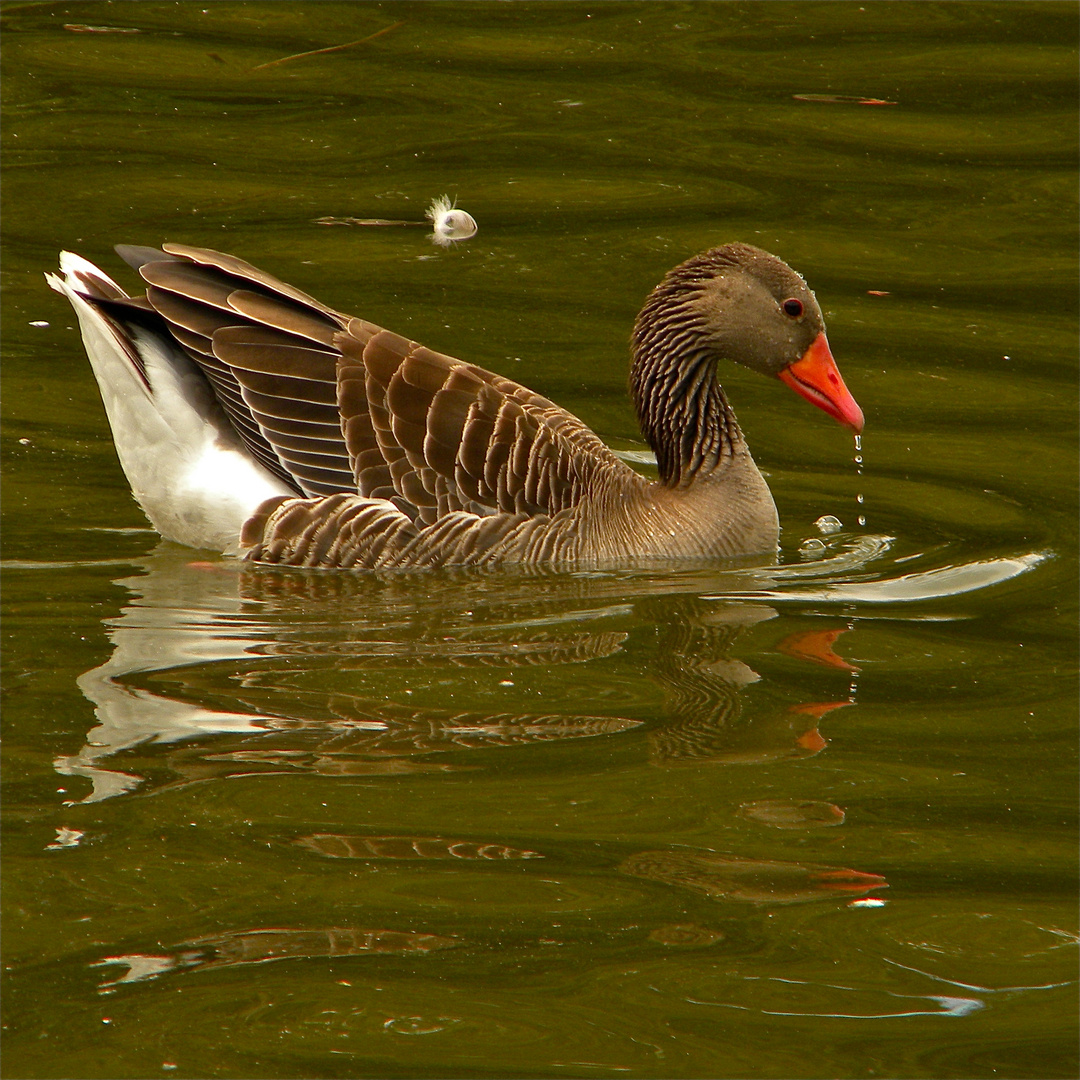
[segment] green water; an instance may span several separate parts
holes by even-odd
[[[3,1068],[5,1077],[1073,1077],[1077,1075],[1077,256],[1077,12],[1074,3],[181,4],[4,4],[4,679]],[[158,542],[130,497],[69,309],[41,278],[70,247],[131,283],[110,245],[172,240],[228,249],[339,307],[524,382],[578,413],[618,450],[642,450],[625,394],[628,334],[642,297],[671,265],[712,244],[738,239],[775,251],[806,275],[826,315],[833,352],[868,421],[857,464],[850,435],[780,385],[731,369],[722,378],[781,511],[782,569],[693,567],[597,574],[302,574],[240,566]],[[449,249],[432,246],[424,228],[317,225],[322,217],[413,219],[445,192],[479,221],[477,237]]]

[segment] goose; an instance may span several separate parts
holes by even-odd
[[[657,560],[713,559],[776,553],[779,531],[776,507],[715,374],[719,360],[732,361],[783,382],[845,426],[861,432],[864,418],[832,358],[819,305],[803,279],[782,260],[744,242],[713,247],[671,269],[647,298],[633,328],[630,391],[644,437],[656,455],[657,479],[636,472],[573,414],[508,378],[424,347],[362,318],[344,315],[233,255],[167,242],[160,249],[120,244],[115,250],[143,278],[145,293],[133,297],[84,257],[65,251],[47,282],[73,304],[124,471],[137,502],[163,538],[271,565],[357,569],[562,564],[601,566]]]

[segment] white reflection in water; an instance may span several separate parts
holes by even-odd
[[[98,994],[110,994],[117,985],[147,981],[168,973],[186,969],[231,967],[261,964],[282,960],[389,955],[421,956],[462,945],[462,939],[430,933],[351,927],[324,928],[257,928],[223,933],[186,942],[170,954],[135,953],[106,957],[88,966],[92,968],[120,966],[127,970],[99,985]]]
[[[56,840],[46,846],[46,850],[58,850],[69,848],[77,847],[84,834],[82,831],[65,828],[61,827],[56,830]]]
[[[54,766],[61,775],[80,776],[90,781],[94,789],[84,801],[97,801],[128,791],[142,782],[140,777],[98,766],[101,759],[146,742],[172,742],[211,732],[256,730],[262,718],[255,714],[209,710],[204,706],[155,694],[123,682],[125,676],[181,666],[244,657],[266,641],[271,629],[243,612],[236,586],[237,574],[225,564],[195,575],[193,591],[190,576],[169,572],[166,563],[159,572],[118,581],[140,597],[138,603],[126,606],[109,631],[114,651],[107,662],[82,674],[76,684],[94,706],[99,725],[90,731],[80,753],[55,759]],[[187,607],[184,601],[195,601],[195,607]]]
[[[818,983],[802,980],[778,977],[742,976],[743,981],[783,984],[790,987],[807,988],[814,997],[822,996],[822,991],[838,991],[858,995],[861,1002],[876,994],[893,999],[935,1002],[939,1008],[905,1009],[880,1011],[870,1008],[860,1011],[830,1011],[769,1009],[735,1003],[685,998],[691,1004],[733,1009],[767,1015],[846,1019],[881,1019],[935,1016],[962,1018],[988,1007],[983,997],[995,994],[1026,992],[1053,989],[1071,985],[1071,981],[1027,986],[1011,986],[994,988],[951,980],[883,957],[886,963],[925,978],[982,996],[915,994],[861,987]]]
[[[441,753],[620,735],[643,724],[621,716],[416,709],[341,688],[333,693],[295,682],[328,662],[338,672],[422,666],[457,669],[594,663],[622,651],[632,623],[653,625],[660,636],[658,656],[640,675],[663,689],[666,712],[647,732],[647,753],[661,767],[704,761],[751,764],[819,753],[826,744],[815,728],[824,713],[854,700],[853,680],[844,700],[798,704],[770,715],[741,716],[743,691],[760,676],[726,652],[743,630],[777,613],[761,600],[885,604],[944,598],[1007,581],[1049,558],[1044,552],[888,576],[897,565],[891,537],[830,535],[827,558],[784,566],[632,569],[453,578],[269,572],[234,562],[193,563],[189,553],[164,545],[145,561],[145,574],[119,580],[134,597],[108,625],[113,651],[107,662],[81,675],[78,686],[95,707],[97,722],[79,752],[55,760],[57,772],[91,782],[90,802],[132,791],[145,779],[107,760],[142,745],[196,744],[184,760],[168,762],[189,780],[271,769],[345,775],[454,771],[466,766],[431,756]],[[838,631],[824,629],[778,645],[797,659],[855,672],[828,647]],[[182,692],[173,697],[135,684],[139,675],[165,671]],[[242,671],[207,675],[207,665],[245,661]],[[216,707],[204,704],[206,678],[214,680]],[[869,565],[877,560],[884,570],[877,580]],[[474,600],[484,608],[483,619],[474,618]],[[924,610],[910,618],[935,618]]]
[[[724,598],[765,599],[771,601],[797,601],[881,604],[890,603],[906,603],[951,597],[1001,584],[1029,571],[1053,556],[1047,552],[1037,552],[1010,558],[1000,558],[938,568],[884,579],[828,583],[812,588],[789,589],[768,587],[748,593],[724,594]],[[856,565],[875,548],[872,558],[888,549],[881,541],[888,538],[864,537],[866,543],[854,544],[846,560],[841,556],[811,564],[781,568],[771,574],[774,584],[820,573],[823,563],[834,570]]]
[[[165,759],[180,783],[273,771],[339,776],[450,772],[479,767],[461,760],[460,752],[546,745],[569,739],[616,737],[644,726],[641,720],[603,713],[513,711],[515,698],[505,698],[506,712],[415,707],[388,699],[375,671],[427,668],[485,687],[492,669],[592,664],[623,651],[630,624],[649,624],[658,636],[658,656],[641,673],[639,693],[664,692],[665,709],[633,746],[660,767],[703,762],[749,764],[819,753],[826,743],[815,729],[822,714],[844,702],[799,704],[748,718],[742,715],[741,690],[759,680],[756,672],[726,653],[741,631],[776,614],[763,604],[701,602],[700,593],[722,582],[750,584],[746,571],[679,570],[559,574],[397,577],[269,571],[233,563],[198,563],[165,544],[145,562],[146,574],[121,580],[135,596],[109,628],[114,654],[77,680],[98,718],[81,751],[55,760],[57,771],[89,780],[93,790],[81,801],[97,801],[134,790],[145,779],[114,758],[142,746],[171,746]],[[139,676],[167,672],[168,695]],[[343,676],[327,689],[324,673]],[[500,688],[515,685],[491,672]]]
[[[107,957],[100,961],[90,965],[91,967],[126,966],[128,970],[117,978],[101,985],[99,992],[117,985],[145,981],[175,969],[180,962],[177,957],[161,955],[131,954],[121,956]]]
[[[685,999],[692,1004],[709,1005],[759,1013],[765,1015],[849,1019],[875,1019],[902,1018],[918,1016],[944,1016],[961,1017],[984,1008],[985,1004],[977,999],[928,995],[904,995],[886,991],[887,996],[899,998],[912,998],[937,1002],[941,1009],[925,1009],[871,1013],[822,1012],[757,1009],[753,1007],[728,1003],[702,1001],[690,998]],[[858,993],[866,993],[850,987],[828,986],[831,990],[851,990]]]

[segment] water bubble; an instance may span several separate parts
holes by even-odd
[[[825,515],[818,518],[814,523],[819,532],[825,535],[829,535],[834,534],[842,530],[843,524],[839,519],[832,515]]]
[[[799,548],[799,552],[800,556],[806,559],[813,559],[822,556],[826,551],[826,546],[821,540],[814,538],[808,538],[802,542]]]

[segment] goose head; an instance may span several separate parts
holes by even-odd
[[[717,360],[729,360],[781,381],[839,422],[861,433],[864,415],[843,382],[830,351],[820,308],[803,278],[780,259],[751,245],[732,243],[703,252],[671,270],[648,297],[634,327],[631,387],[643,432],[662,460],[664,443],[688,443],[688,424],[691,437],[709,438],[707,427],[725,423],[712,415],[720,402],[730,428],[735,425],[714,377]]]

